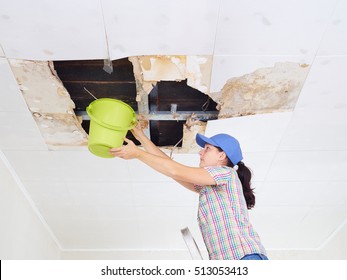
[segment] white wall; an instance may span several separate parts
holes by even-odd
[[[15,178],[13,172],[1,150],[0,151],[0,259],[60,259],[60,249],[44,223],[37,214],[35,210],[31,205],[30,200],[24,194],[21,189],[20,184]]]

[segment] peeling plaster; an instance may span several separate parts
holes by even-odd
[[[211,98],[218,104],[219,114],[218,118],[226,118],[245,115],[289,111],[293,110],[308,73],[310,65],[288,62],[276,63],[273,67],[261,68],[249,74],[229,79],[220,92],[210,94]]]
[[[153,87],[148,87],[148,84],[152,85],[159,81],[178,81],[187,80],[188,85],[206,94],[210,87],[210,77],[212,66],[212,56],[139,56],[137,57],[130,57],[129,59],[133,64],[135,77],[141,76],[140,81],[141,79],[144,84],[143,88],[148,94]]]
[[[192,117],[188,119],[187,120],[183,127],[183,139],[182,146],[180,150],[180,152],[185,153],[195,153],[200,152],[201,148],[195,141],[197,133],[204,134],[206,129],[207,123],[196,120],[194,120],[194,115],[192,115]]]
[[[228,80],[220,92],[209,93],[212,64],[212,56],[138,56],[129,58],[133,65],[137,94],[136,101],[146,103],[145,99],[158,81],[179,81],[187,79],[188,85],[210,96],[218,105],[219,114],[218,118],[226,118],[245,115],[293,110],[309,70],[309,65],[289,62],[277,63],[272,67],[262,68],[240,77],[235,77]],[[88,136],[81,126],[82,120],[76,117],[73,110],[75,106],[63,84],[54,70],[52,63],[46,62],[15,60],[10,60],[11,67],[27,104],[48,146],[53,149],[60,146],[87,146]],[[196,132],[204,134],[206,123],[199,121],[192,116],[186,122],[183,129],[182,148],[171,147],[163,148],[182,153],[198,152],[200,148],[195,141]],[[143,114],[149,113],[142,110]]]
[[[55,72],[50,62],[15,60],[10,60],[10,64],[20,89],[31,113],[38,126],[45,141],[49,148],[53,148],[57,146],[86,146],[88,141],[88,136],[81,126],[81,121],[76,116],[74,112],[75,105],[70,96]]]
[[[177,147],[173,146],[167,147],[161,147],[165,152],[170,153],[198,153],[201,149],[201,147],[197,144],[195,140],[196,136],[197,133],[204,134],[206,129],[207,123],[196,120],[194,120],[194,113],[191,118],[187,119],[186,123],[183,126],[183,130],[182,147]]]
[[[210,80],[212,65],[212,56],[139,56],[127,58],[133,65],[133,70],[135,78],[137,94],[136,100],[140,105],[145,102],[144,94],[149,94],[158,81],[178,81],[187,80],[187,85],[200,91],[206,94],[208,93],[210,86]],[[183,129],[182,148],[177,148],[174,146],[170,148],[166,147],[162,147],[162,149],[182,153],[193,153],[199,151],[200,147],[196,144],[195,139],[196,133],[204,133],[206,127],[206,123],[194,120],[194,114],[186,122]],[[144,119],[141,113],[140,119]],[[141,110],[144,111],[143,107]]]
[[[229,79],[220,92],[213,93],[209,93],[212,64],[212,56],[141,56],[128,58],[133,64],[134,73],[137,85],[137,101],[142,100],[141,96],[146,93],[149,94],[155,84],[159,81],[179,81],[187,79],[187,84],[192,87],[210,96],[218,105],[219,114],[218,119],[246,115],[286,111],[293,110],[309,70],[309,65],[290,62],[276,63],[273,67],[261,68],[249,74]],[[203,133],[206,125],[202,123],[198,124],[190,125],[188,119],[183,132],[183,143],[180,152],[194,152],[200,148],[196,146],[195,139],[196,132]]]

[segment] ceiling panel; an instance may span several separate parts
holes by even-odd
[[[140,206],[158,206],[163,207],[186,206],[195,207],[198,202],[198,198],[197,194],[191,191],[187,191],[186,189],[181,187],[179,184],[172,180],[172,183],[168,182],[164,185],[159,182],[137,182],[132,183],[134,204]]]
[[[208,122],[207,136],[221,132],[229,133],[239,138],[244,154],[244,161],[254,172],[253,185],[256,189],[257,206],[250,211],[251,220],[268,250],[317,250],[322,248],[346,222],[347,180],[347,149],[346,118],[347,99],[345,84],[347,69],[345,23],[346,2],[335,0],[277,1],[267,0],[256,2],[247,0],[242,2],[205,0],[183,1],[132,1],[88,0],[81,3],[64,0],[59,2],[2,0],[1,4],[0,23],[0,72],[0,148],[13,171],[25,188],[28,198],[32,199],[64,250],[107,252],[114,250],[142,251],[145,258],[152,254],[147,251],[187,250],[179,230],[188,225],[201,250],[205,252],[196,217],[198,196],[136,160],[104,159],[94,156],[84,147],[64,148],[48,151],[25,103],[6,59],[13,58],[52,60],[99,60],[98,68],[107,54],[106,32],[111,59],[124,58],[130,55],[175,55],[214,55],[211,92],[220,91],[228,79],[251,73],[260,68],[271,67],[278,62],[291,62],[310,65],[309,73],[293,112],[247,116]],[[199,154],[180,154],[180,150],[174,150],[173,158],[184,165],[199,166]],[[0,165],[0,176],[5,183],[8,178],[5,166]],[[105,16],[106,34],[103,21],[102,8]],[[14,222],[9,221],[9,226],[17,226]],[[165,99],[171,101],[169,94]]]
[[[318,248],[324,244],[326,240],[329,240],[331,235],[334,234],[335,230],[346,221],[347,215],[347,205],[327,206],[318,206],[312,207],[311,211],[308,214],[300,223],[298,233],[296,237],[298,246],[302,248],[310,246],[314,248]],[[314,232],[316,234],[311,234]]]
[[[149,182],[164,182],[162,183],[170,182],[173,180],[157,172],[146,165],[140,161],[134,160],[130,160],[128,163],[129,169],[129,173],[128,180],[132,182],[140,182],[144,183]],[[114,160],[119,160],[118,163],[124,161],[120,159],[116,159]],[[119,171],[114,171],[114,174],[118,174]]]
[[[272,55],[215,55],[213,59],[213,69],[211,77],[211,92],[216,92],[220,91],[229,79],[240,77],[244,75],[250,74],[260,69],[264,68],[273,67],[277,63],[288,63],[286,62],[311,65],[315,56],[306,55],[302,55],[293,56],[279,55],[274,56]]]
[[[251,169],[252,173],[252,180],[256,182],[263,181],[266,179],[268,173],[275,155],[275,152],[243,152],[243,157],[244,157],[243,161],[245,165]]]
[[[292,117],[292,112],[284,112],[282,113],[261,114],[215,120],[208,121],[205,133],[206,136],[212,136],[218,133],[226,133],[232,135],[239,141],[243,151],[248,152],[266,152],[276,151],[279,145],[285,131]],[[244,130],[246,126],[248,130]]]
[[[25,184],[34,201],[39,205],[42,210],[46,209],[50,209],[54,210],[58,205],[67,206],[76,206],[82,209],[94,208],[100,205],[117,207],[134,205],[136,201],[134,197],[133,188],[131,184],[127,182],[109,182],[105,181],[101,183],[95,182],[79,182],[63,181],[63,180],[59,182],[43,181],[26,181]]]
[[[316,182],[312,185],[316,189],[310,193],[313,198],[313,204],[319,206],[334,206],[338,207],[347,205],[347,181],[337,181],[335,182],[332,181],[328,182]],[[347,211],[344,211],[345,215],[347,219]]]
[[[5,57],[4,51],[3,50],[1,44],[0,45],[0,57]]]
[[[83,1],[83,8],[79,1],[75,1],[63,0],[58,2],[34,0],[30,1],[10,0],[1,0],[1,7],[0,28],[0,42],[8,58],[14,58],[34,60],[54,60],[104,58],[107,56],[107,49],[100,1],[90,0]]]
[[[279,150],[283,151],[294,150],[292,151],[305,150],[309,151],[318,150],[347,150],[347,110],[342,109],[332,110],[323,113],[321,110],[312,110],[308,111],[302,110],[297,110],[294,114],[286,131],[279,147]]]
[[[103,250],[116,249],[120,250],[124,249],[128,249],[132,250],[141,248],[140,233],[138,224],[128,216],[123,216],[124,218],[120,220],[105,219],[101,217],[95,222],[89,220],[78,218],[76,219],[68,216],[63,219],[59,217],[56,219],[48,219],[47,221],[56,235],[64,249],[74,250],[75,249]],[[117,209],[117,213],[134,213],[133,208],[125,207],[121,207]]]
[[[141,238],[145,248],[159,249],[165,247],[171,249],[185,249],[185,244],[181,234],[180,230],[195,223],[196,219],[197,207],[151,207],[147,206],[145,207],[137,207],[137,212],[139,219],[139,223],[141,235]]]
[[[345,181],[318,181],[314,182],[300,181],[277,181],[273,182],[264,182],[259,193],[257,191],[257,198],[260,206],[303,206],[307,205],[312,206],[340,206],[347,205],[347,185]],[[347,211],[346,213],[346,219],[347,217]]]
[[[305,181],[313,183],[316,181],[324,181],[328,182],[333,181],[347,181],[347,173],[344,171],[347,170],[347,151],[326,151],[322,150],[320,151],[298,151],[278,152],[275,156],[267,176],[266,180],[271,181]]]
[[[318,1],[312,0],[302,1],[298,0],[292,1],[276,1],[268,0],[255,2],[251,0],[243,1],[235,1],[223,0],[222,2],[216,38],[215,55],[306,55],[310,56],[315,55],[324,31],[338,0],[332,1],[328,0]]]
[[[347,5],[347,1],[338,1],[335,7],[333,14],[328,22],[328,25],[325,31],[318,53],[319,56],[332,55],[347,55],[347,37],[344,35],[347,29],[347,23],[345,19],[346,17]]]
[[[244,75],[250,74],[259,69],[264,68],[273,67],[277,63],[284,63],[288,62],[302,64],[306,64],[311,65],[315,56],[302,55],[300,56],[272,56],[256,55],[258,56],[250,55],[237,56],[231,55],[215,55],[213,58],[213,71],[211,77],[211,92],[216,92],[220,91],[229,79],[240,77]]]
[[[329,119],[328,112],[335,110],[346,110],[347,106],[347,95],[345,92],[345,83],[347,68],[347,56],[333,56],[323,57],[317,56],[312,66],[311,67],[304,86],[298,99],[295,111],[302,110],[308,111],[313,110],[318,110]]]
[[[3,112],[0,111],[0,132],[1,130],[0,145],[1,149],[6,150],[47,150],[46,145],[40,133],[36,124],[32,118],[27,113],[23,113]]]
[[[268,250],[277,249],[311,248],[313,245],[309,243],[299,245],[300,237],[297,233],[300,229],[300,222],[310,211],[311,207],[309,206],[267,206],[258,206],[249,212],[254,227],[260,236],[264,245]]]
[[[129,180],[130,176],[128,167],[128,163],[120,159],[106,159],[97,157],[88,152],[86,146],[84,151],[66,151],[62,152],[58,151],[5,151],[6,156],[16,170],[18,174],[23,181],[34,181],[38,180],[49,181],[60,181],[62,180],[78,182],[88,182],[92,181],[97,182],[103,182],[108,180],[106,179],[124,182]],[[27,158],[35,159],[30,166],[26,160]]]
[[[116,59],[124,57],[142,55],[178,55],[182,54],[189,55],[204,55],[213,54],[215,33],[218,17],[219,3],[213,0],[195,0],[191,1],[179,0],[174,2],[166,1],[149,0],[145,2],[140,0],[131,1],[111,0],[103,0],[102,4],[104,12],[110,55],[111,59]]]
[[[30,117],[29,112],[21,92],[17,83],[14,77],[11,69],[6,58],[0,58],[0,95],[1,99],[0,106],[0,112],[14,112],[19,113],[17,112],[27,113]]]

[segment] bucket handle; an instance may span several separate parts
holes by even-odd
[[[91,119],[99,125],[107,128],[113,130],[117,130],[121,131],[130,130],[135,127],[137,123],[136,116],[134,113],[133,118],[131,122],[129,127],[123,127],[113,126],[109,124],[105,123],[102,122],[98,120],[91,114],[92,115],[89,115]],[[87,110],[88,112],[88,107]]]

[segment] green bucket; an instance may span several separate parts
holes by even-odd
[[[112,148],[122,146],[125,137],[128,131],[136,126],[136,115],[133,109],[127,104],[119,100],[108,98],[101,98],[90,103],[86,110],[90,118],[90,123],[88,144],[88,148],[90,152],[97,156],[105,158],[109,158],[114,157],[108,152]]]

